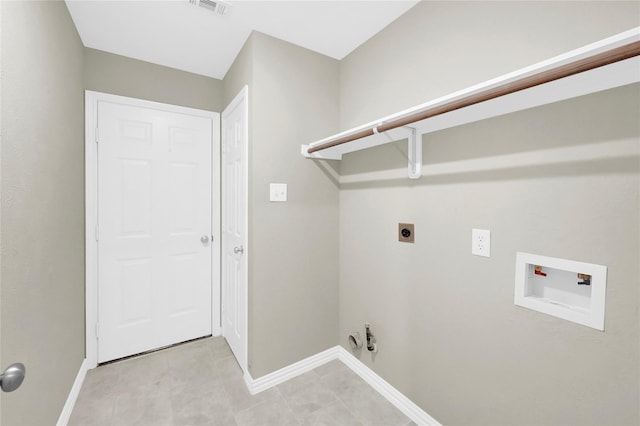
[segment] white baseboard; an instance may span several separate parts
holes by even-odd
[[[333,360],[338,359],[339,347],[336,346],[283,368],[274,372],[268,374],[257,379],[253,379],[249,373],[245,371],[244,379],[250,393],[253,395],[268,389],[300,375],[310,371]]]
[[[415,423],[419,425],[441,426],[439,422],[437,421],[412,401],[359,360],[343,347],[339,346],[339,354],[338,359],[341,361],[364,380],[398,409]]]
[[[342,362],[364,380],[417,425],[442,426],[432,417],[354,356],[341,346],[331,348],[254,380],[247,371],[243,377],[250,393],[254,395],[314,369],[336,359]],[[56,426],[66,426],[69,420],[89,368],[89,362],[84,358]]]
[[[336,346],[320,353],[295,363],[254,380],[247,371],[243,377],[250,393],[254,395],[314,369],[333,360],[338,359],[353,371],[417,425],[442,426],[432,417],[399,391],[383,379],[367,366],[341,346]]]
[[[89,361],[85,358],[82,362],[79,370],[76,377],[59,418],[56,424],[58,426],[66,426],[69,420],[87,373],[89,369]]]

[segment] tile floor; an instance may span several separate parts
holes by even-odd
[[[377,425],[392,426],[414,424],[340,361],[333,361],[252,397],[248,392],[243,380],[241,370],[223,338],[215,336],[142,356],[99,367],[88,372],[68,425],[88,425],[268,425],[280,426],[295,425]]]

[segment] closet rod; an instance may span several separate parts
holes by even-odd
[[[396,119],[350,135],[312,147],[307,150],[309,154],[353,141],[414,123],[429,118],[473,105],[560,79],[634,57],[640,55],[640,40],[598,54],[569,63],[480,92],[472,95],[421,111],[417,112],[406,117]]]

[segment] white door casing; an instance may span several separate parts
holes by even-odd
[[[210,112],[87,91],[86,192],[87,218],[87,357],[90,368],[101,362],[210,334],[219,335],[219,318],[219,114]]]
[[[222,332],[243,371],[248,372],[247,350],[248,324],[247,316],[248,310],[248,162],[248,86],[244,87],[222,113],[222,262]]]

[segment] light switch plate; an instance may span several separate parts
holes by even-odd
[[[491,246],[490,235],[490,230],[476,229],[472,229],[472,254],[485,257],[490,257],[490,250]]]
[[[270,202],[287,202],[287,184],[281,183],[270,183]]]

